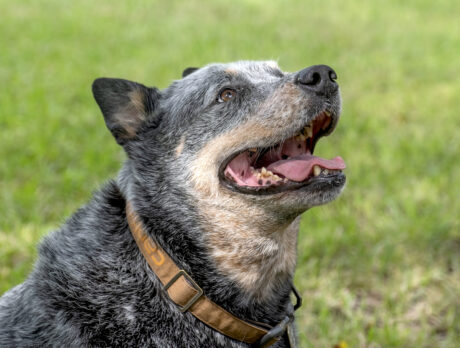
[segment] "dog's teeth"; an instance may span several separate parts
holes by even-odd
[[[311,138],[313,135],[313,130],[311,126],[308,126],[304,127],[304,132],[303,132],[306,137],[307,138]]]
[[[322,173],[325,175],[328,175],[329,173],[328,169],[323,169]]]
[[[313,172],[314,176],[319,176],[321,172],[321,167],[320,167],[317,165],[316,164],[313,168]]]
[[[258,152],[257,148],[250,148],[249,150],[248,148],[249,156],[252,157]]]
[[[268,178],[272,178],[274,175],[274,173],[269,170],[268,170],[264,167],[262,167],[261,172],[261,177],[266,179]]]
[[[307,138],[307,139],[312,137],[313,135],[313,130],[310,125],[307,126],[303,128],[303,133]]]
[[[261,177],[264,178],[268,178],[270,175],[267,173],[270,171],[266,171],[268,170],[264,167],[262,167],[261,172]]]
[[[278,175],[274,174],[272,175],[271,175],[270,179],[275,182],[277,182],[281,180],[281,179]]]
[[[330,117],[331,116],[331,112],[326,110],[326,111],[323,112],[326,114],[326,116]]]

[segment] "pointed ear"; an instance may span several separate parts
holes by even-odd
[[[200,68],[197,67],[189,67],[187,68],[183,71],[182,76],[183,78],[187,76],[188,75],[192,74],[194,72]]]
[[[94,97],[100,108],[104,117],[106,125],[120,145],[124,145],[130,140],[136,137],[138,131],[149,115],[153,113],[157,105],[159,97],[159,91],[155,88],[149,88],[141,84],[122,79],[106,78],[98,78],[93,82],[92,89]]]

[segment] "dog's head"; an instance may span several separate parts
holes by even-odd
[[[337,125],[341,107],[341,100],[335,72],[329,67],[323,65],[313,66],[294,73],[283,73],[274,62],[245,62],[214,64],[199,69],[191,68],[185,70],[182,79],[174,82],[166,89],[162,91],[125,80],[104,78],[96,80],[93,85],[94,96],[102,111],[107,125],[119,144],[123,145],[131,159],[142,163],[142,171],[169,182],[171,187],[180,188],[194,196],[230,199],[267,209],[280,215],[295,216],[313,206],[325,203],[337,197],[345,183],[344,164],[340,157],[328,160],[313,156],[315,145],[320,138],[331,133]],[[145,185],[153,184],[146,178]]]
[[[297,230],[291,222],[303,212],[313,206],[329,202],[339,195],[345,183],[344,164],[340,157],[328,160],[313,156],[315,145],[320,138],[330,134],[336,126],[339,118],[341,103],[335,72],[329,67],[323,65],[310,67],[294,73],[283,73],[274,62],[239,62],[228,64],[213,64],[199,69],[191,68],[185,70],[182,78],[161,91],[132,82],[118,79],[97,79],[93,85],[93,93],[103,113],[107,125],[119,144],[123,146],[129,158],[119,178],[119,184],[126,197],[134,201],[145,217],[152,216],[155,224],[165,223],[165,228],[188,231],[177,237],[176,246],[184,238],[202,243],[203,249],[212,256],[219,270],[256,297],[266,299],[276,293],[277,286],[290,278],[295,270]]]

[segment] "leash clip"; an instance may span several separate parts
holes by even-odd
[[[290,324],[294,319],[294,313],[302,304],[302,298],[297,290],[293,284],[291,284],[291,289],[297,302],[294,305],[292,304],[289,305],[288,315],[285,316],[284,319],[275,326],[270,330],[256,343],[255,347],[261,347],[259,348],[267,347],[272,344],[273,344],[273,340],[280,340],[282,336],[288,329]],[[289,337],[291,347],[295,347],[291,341],[291,337]]]
[[[255,347],[265,347],[266,344],[268,344],[267,346],[271,345],[273,340],[274,340],[278,341],[286,331],[289,324],[292,320],[294,316],[290,316],[286,315],[279,323],[270,330],[256,343]]]

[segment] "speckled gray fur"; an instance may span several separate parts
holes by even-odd
[[[109,79],[96,80],[93,90],[108,127],[127,153],[127,158],[116,180],[106,183],[87,204],[70,217],[62,227],[45,237],[39,248],[39,255],[33,271],[25,282],[8,291],[0,300],[0,347],[247,347],[247,345],[224,336],[202,323],[189,313],[182,314],[166,297],[158,280],[139,251],[128,228],[125,213],[125,201],[129,198],[149,232],[181,268],[185,269],[204,290],[208,297],[240,318],[255,320],[273,325],[283,319],[289,299],[291,275],[282,280],[268,301],[249,295],[234,281],[225,276],[218,268],[208,249],[201,215],[197,211],[197,202],[192,185],[190,164],[200,150],[213,139],[246,122],[281,88],[295,79],[296,73],[282,73],[273,62],[239,62],[228,64],[212,64],[194,72],[161,91],[123,80]],[[318,98],[316,104],[310,100],[298,122],[273,133],[273,138],[254,139],[254,147],[276,142],[290,135],[311,116],[320,111],[324,101],[339,114],[341,97],[336,93]],[[331,201],[340,191],[344,183],[339,183],[327,191],[314,193],[306,202],[293,201],[294,212],[279,209],[280,219],[293,219],[309,207]],[[238,90],[237,98],[230,103],[216,103],[217,96],[224,86]],[[182,137],[184,141],[181,157],[176,154]],[[257,116],[261,122],[269,122],[269,114]],[[283,340],[272,347],[287,347],[287,342]]]

